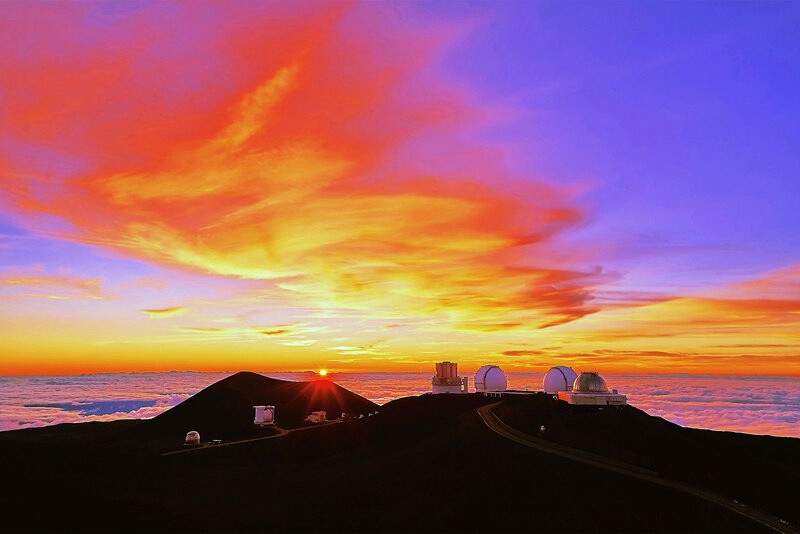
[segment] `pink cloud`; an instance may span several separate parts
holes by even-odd
[[[62,299],[102,299],[107,298],[102,289],[103,279],[47,274],[43,270],[38,268],[26,273],[12,273],[0,274],[0,298],[17,298],[32,297]]]
[[[215,3],[152,4],[121,17],[92,4],[38,4],[36,11],[13,3],[0,31],[12,45],[0,58],[0,68],[13,83],[0,84],[7,111],[0,134],[0,171],[8,208],[24,225],[52,236],[107,247],[136,258],[189,271],[277,284],[302,304],[329,308],[328,303],[396,316],[437,315],[457,328],[484,332],[514,328],[544,328],[570,322],[597,311],[590,303],[593,289],[614,275],[571,268],[566,253],[552,254],[561,233],[586,219],[584,211],[569,192],[530,178],[514,176],[503,162],[503,151],[470,143],[464,133],[477,129],[492,111],[477,105],[456,86],[433,75],[430,66],[455,29],[442,25],[414,28],[399,22],[383,4],[295,3],[265,5],[241,2]],[[503,318],[486,323],[487,313]]]

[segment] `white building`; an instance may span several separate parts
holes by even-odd
[[[627,404],[627,396],[618,393],[616,389],[609,391],[605,381],[597,372],[582,372],[575,380],[571,391],[562,391],[558,392],[558,398],[573,405],[585,405],[604,406],[608,405],[617,406],[622,406]]]
[[[315,424],[322,423],[326,422],[327,418],[326,411],[313,411],[305,420],[306,422],[310,422]]]
[[[499,392],[507,390],[508,386],[506,375],[499,366],[493,365],[484,365],[475,373],[475,385],[476,391],[480,393]]]
[[[578,375],[571,367],[565,366],[557,366],[551,368],[545,375],[543,379],[543,389],[546,394],[556,394],[563,391],[564,392],[571,391],[574,383]]]
[[[268,425],[275,425],[274,419],[275,407],[271,405],[265,406],[252,406],[255,410],[255,414],[254,423],[261,426]]]
[[[432,393],[436,394],[449,393],[469,393],[468,377],[462,377],[458,376],[457,363],[446,361],[440,363],[436,363],[436,374],[432,379]]]
[[[191,446],[200,446],[200,436],[199,432],[195,431],[189,431],[186,435],[184,444]]]

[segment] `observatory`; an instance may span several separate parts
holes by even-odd
[[[188,446],[200,446],[200,436],[199,432],[195,431],[189,431],[186,435],[184,444]]]
[[[325,423],[327,420],[327,411],[314,411],[305,419],[306,422],[315,423],[313,424]]]
[[[499,366],[493,365],[484,365],[475,373],[475,387],[477,392],[481,393],[505,391],[508,386],[506,375]]]
[[[274,425],[275,423],[274,419],[275,407],[271,405],[265,406],[252,406],[255,410],[255,415],[254,424],[261,426],[268,425]]]
[[[621,394],[615,389],[609,391],[606,382],[601,375],[596,372],[582,372],[575,380],[571,391],[562,391],[558,392],[558,398],[571,404],[576,405],[582,405],[605,406],[609,405],[618,406],[623,406],[627,404],[627,397]]]
[[[468,393],[468,377],[462,377],[458,376],[457,367],[457,363],[446,361],[440,363],[436,363],[436,373],[432,380],[432,393],[436,394],[449,393]]]
[[[565,366],[557,366],[551,368],[544,377],[543,382],[543,389],[546,394],[557,394],[563,392],[571,391],[574,383],[578,375],[571,367]]]

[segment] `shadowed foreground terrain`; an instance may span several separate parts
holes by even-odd
[[[764,526],[684,493],[528,448],[497,435],[484,425],[475,409],[497,400],[475,395],[425,395],[400,399],[380,407],[377,415],[305,429],[302,410],[327,409],[332,414],[374,412],[376,405],[331,383],[289,383],[240,372],[216,384],[153,420],[77,424],[0,433],[3,473],[4,531],[301,531],[466,532],[574,531],[763,532]],[[505,400],[493,410],[509,424],[536,435],[541,424],[548,425],[545,438],[683,478],[708,487],[722,488],[735,498],[753,497],[751,504],[796,524],[799,515],[787,499],[777,498],[779,486],[796,496],[800,440],[682,429],[633,408],[616,411],[579,411],[544,395],[534,398]],[[278,437],[164,456],[158,453],[180,449],[186,430],[200,430],[204,441],[223,434],[227,441],[253,437],[251,404],[275,404],[278,425],[293,431]],[[756,503],[759,492],[746,490],[751,483],[774,486]],[[759,465],[753,457],[769,454],[769,463]],[[202,415],[212,416],[203,435]],[[749,472],[769,467],[759,479]],[[713,462],[709,460],[719,450],[726,451]],[[277,432],[264,429],[264,438]],[[738,481],[737,472],[749,473]]]
[[[684,482],[725,495],[800,524],[800,511],[796,506],[800,479],[800,440],[793,438],[754,435],[685,428],[629,406],[618,409],[597,409],[574,407],[562,402],[553,402],[549,395],[510,398],[495,410],[496,415],[515,428],[555,443],[587,451],[654,471],[663,477]]]

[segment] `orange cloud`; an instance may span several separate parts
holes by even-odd
[[[314,344],[318,341],[305,338],[308,333],[324,331],[323,327],[315,327],[302,323],[267,326],[263,327],[251,326],[241,326],[224,328],[201,326],[180,326],[175,328],[180,331],[191,334],[193,339],[211,340],[216,339],[247,341],[259,341],[265,336],[279,338],[282,345],[293,346],[306,346]],[[162,340],[171,339],[186,340],[183,336],[177,337],[168,334],[161,337]]]
[[[182,314],[187,311],[187,307],[169,307],[171,308],[151,309],[145,309],[139,310],[152,318],[163,318],[170,317]]]
[[[326,310],[349,307],[377,317],[435,316],[442,325],[483,332],[516,328],[545,328],[574,321],[598,310],[591,304],[593,287],[610,279],[607,273],[569,269],[551,259],[558,233],[584,220],[582,210],[567,193],[535,181],[513,177],[502,164],[502,154],[461,141],[460,131],[474,127],[482,112],[457,91],[422,74],[446,28],[422,32],[400,27],[378,6],[349,9],[340,5],[269,15],[238,6],[210,36],[186,34],[180,43],[154,14],[144,11],[134,24],[99,33],[96,47],[75,50],[65,65],[55,65],[58,44],[69,40],[70,23],[83,24],[87,8],[47,6],[40,21],[53,34],[33,56],[5,58],[0,64],[15,86],[9,89],[12,114],[3,134],[21,136],[36,149],[76,154],[89,170],[59,181],[38,163],[7,156],[4,187],[17,214],[35,227],[44,212],[68,223],[68,228],[48,226],[48,231],[66,239],[112,248],[159,264],[221,276],[263,281],[269,291],[276,287],[306,307]],[[208,4],[186,4],[184,26],[193,29],[214,12]],[[149,42],[164,42],[190,53],[178,64],[153,52]],[[210,38],[219,44],[211,60],[192,47]],[[221,78],[206,83],[209,69]],[[151,317],[170,314],[151,309]],[[67,18],[55,27],[56,14]]]
[[[800,301],[800,266],[790,266],[785,268],[773,271],[759,279],[746,281],[728,286],[727,288],[723,288],[722,294],[744,295],[766,299],[774,299],[781,300],[791,296]]]
[[[506,350],[501,353],[502,355],[514,357],[542,356],[546,354],[546,352],[539,350]]]
[[[586,352],[577,356],[580,361],[596,361],[600,358],[617,370],[630,369],[695,372],[713,372],[800,375],[800,291],[800,269],[790,268],[766,274],[757,279],[712,289],[705,293],[709,296],[677,297],[638,307],[609,308],[579,324],[571,325],[567,332],[572,349],[586,347]]]
[[[286,335],[292,333],[292,331],[287,329],[277,329],[273,330],[267,330],[261,331],[261,334],[268,336],[279,336]]]

